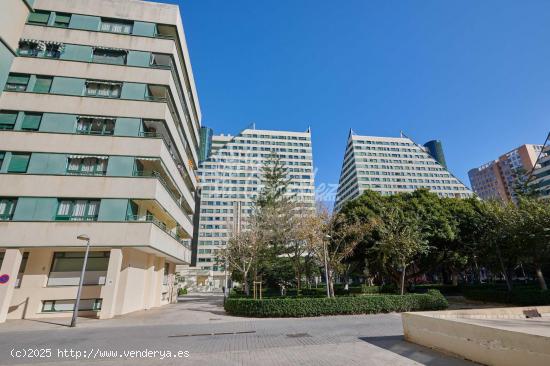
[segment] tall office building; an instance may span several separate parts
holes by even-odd
[[[549,133],[541,151],[536,162],[534,170],[532,171],[530,183],[536,190],[541,198],[550,199],[550,133]]]
[[[262,189],[262,181],[261,170],[269,156],[274,152],[280,156],[287,170],[290,181],[288,192],[314,206],[314,176],[312,162],[311,132],[295,132],[246,129],[237,135],[214,135],[212,139],[212,154],[208,159],[201,163],[198,172],[200,178],[201,194],[200,220],[199,224],[197,266],[193,268],[182,268],[182,274],[186,281],[186,285],[196,290],[210,291],[220,290],[224,286],[225,276],[224,264],[216,262],[216,251],[225,246],[233,230],[240,227],[252,210],[253,204]]]
[[[515,189],[517,184],[526,177],[525,175],[532,171],[538,156],[542,148],[542,145],[525,144],[502,155],[497,159],[487,163],[477,168],[471,169],[468,173],[473,191],[482,199],[496,199],[506,203],[515,200]]]
[[[447,168],[446,160],[445,157],[443,149],[442,142],[439,140],[431,140],[424,144],[424,146],[428,152],[442,167]]]
[[[199,164],[210,156],[211,152],[212,144],[213,129],[203,126],[200,129],[200,141],[199,160]]]
[[[364,136],[356,135],[350,130],[343,162],[335,204],[335,211],[340,210],[344,203],[359,196],[366,190],[372,190],[385,195],[403,192],[409,192],[425,187],[443,197],[467,197],[471,195],[471,191],[430,155],[425,148],[406,137],[386,137]]]
[[[1,2],[1,37],[16,54],[1,88],[0,108],[0,272],[8,282],[0,286],[0,322],[8,318],[34,318],[66,315],[74,306],[86,241],[77,239],[81,235],[88,236],[91,248],[80,306],[82,314],[106,318],[175,301],[174,273],[176,264],[189,263],[191,254],[187,243],[193,232],[194,194],[198,183],[192,168],[197,165],[200,121],[201,116],[178,6],[134,0],[37,0],[33,3],[10,0]],[[23,26],[10,28],[24,12],[21,2],[30,13]]]

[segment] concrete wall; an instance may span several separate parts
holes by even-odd
[[[463,358],[487,365],[510,366],[524,365],[535,366],[543,366],[550,365],[550,337],[527,333],[524,329],[518,328],[514,330],[498,328],[498,318],[505,319],[521,317],[525,319],[522,310],[534,308],[510,308],[506,309],[479,309],[460,311],[406,313],[402,314],[403,327],[406,340],[418,344],[453,354]],[[460,318],[469,316],[495,319],[492,327],[475,324],[460,321]],[[538,307],[539,312],[548,315],[550,307]]]

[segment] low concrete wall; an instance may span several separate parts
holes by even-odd
[[[530,310],[535,308],[543,315],[550,313],[550,307],[528,307],[524,308],[484,309],[432,312],[406,313],[402,314],[402,318],[405,340],[456,355],[463,358],[487,365],[511,366],[524,365],[537,366],[550,365],[550,337],[530,333],[520,327],[516,330],[503,329],[496,326],[492,326],[468,323],[466,319],[489,319],[497,321],[501,319],[525,319],[524,310]]]

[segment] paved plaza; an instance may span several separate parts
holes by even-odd
[[[67,327],[69,318],[53,320],[24,320],[10,321],[0,325],[0,365],[20,365],[40,363],[46,365],[186,365],[368,365],[405,365],[456,366],[473,364],[403,341],[400,314],[388,314],[289,319],[255,319],[226,316],[221,305],[221,298],[213,296],[188,296],[181,299],[179,303],[152,310],[139,312],[108,320],[79,319],[80,323],[76,329]]]

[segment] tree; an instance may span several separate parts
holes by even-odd
[[[264,249],[264,242],[261,237],[261,229],[257,224],[256,218],[253,215],[247,222],[245,226],[242,230],[233,230],[230,238],[225,248],[221,249],[218,254],[220,258],[224,261],[231,271],[237,271],[242,275],[244,291],[248,297],[250,295],[249,278],[250,271],[257,262],[261,253]]]
[[[372,250],[376,251],[381,261],[390,267],[393,272],[400,272],[400,281],[399,286],[401,295],[404,294],[407,267],[415,261],[419,255],[427,254],[430,248],[427,242],[423,237],[421,226],[418,216],[406,213],[397,206],[390,206],[380,214],[380,218],[377,222],[376,228],[380,234],[380,238]]]
[[[319,263],[326,264],[326,269],[328,280],[329,296],[334,298],[334,277],[336,273],[342,273],[345,268],[344,260],[350,257],[358,244],[363,238],[368,229],[366,224],[359,222],[351,222],[342,214],[331,214],[326,207],[319,207],[317,213],[311,216],[307,223],[309,229],[307,243],[309,249]]]

